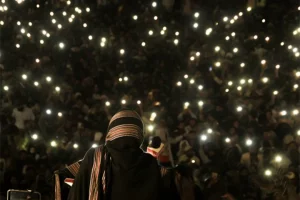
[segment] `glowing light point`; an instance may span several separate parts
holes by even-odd
[[[247,138],[246,143],[247,146],[251,146],[253,143],[254,142],[250,139],[248,139]]]
[[[52,113],[53,112],[49,109],[47,109],[46,112],[46,114],[51,115]]]
[[[268,177],[272,175],[272,171],[268,169],[267,170],[266,169],[264,173],[266,177],[267,175]]]

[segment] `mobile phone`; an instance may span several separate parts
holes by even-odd
[[[29,190],[14,190],[12,189],[7,191],[7,200],[41,200],[41,194],[38,192],[33,192]]]

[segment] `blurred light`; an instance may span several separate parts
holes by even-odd
[[[155,15],[153,19],[156,20],[159,18],[156,16]]]
[[[298,48],[294,47],[296,48],[293,48],[293,52],[295,53],[298,52]]]
[[[299,110],[298,109],[294,109],[292,112],[294,116],[298,115],[299,114]]]
[[[198,106],[202,107],[204,104],[204,102],[203,101],[199,101],[198,104]]]
[[[83,27],[86,28],[87,26],[86,22],[85,24],[84,22]]]
[[[67,13],[65,11],[62,13],[64,17],[65,15],[66,17]]]
[[[196,52],[196,56],[199,57],[200,56],[200,52]]]
[[[34,84],[35,86],[39,86],[39,82],[35,81]]]
[[[229,86],[232,86],[233,84],[232,80],[231,82],[230,80],[228,83]]]
[[[235,37],[236,35],[235,31],[234,33],[233,31],[231,34],[232,37]]]
[[[216,52],[220,51],[220,47],[218,46],[216,46],[215,49]]]
[[[52,19],[52,23],[55,24],[56,22],[56,20],[54,19]]]
[[[23,34],[26,32],[24,28],[23,28],[19,31]]]
[[[141,44],[143,47],[147,45],[145,44],[147,43],[143,42]]]
[[[93,148],[97,148],[99,146],[97,144],[93,144],[92,147]]]
[[[163,30],[166,31],[167,29],[166,25],[165,27],[164,25]],[[179,31],[178,34],[179,36]],[[176,33],[175,34],[176,36]]]
[[[70,23],[73,22],[73,18],[69,18],[68,20]]]
[[[120,49],[120,53],[122,56],[125,52],[125,50],[124,49]]]
[[[280,44],[281,46],[285,46],[283,45],[286,43],[282,42]]]
[[[128,81],[128,77],[125,76],[124,79],[125,83],[126,82]]]
[[[122,100],[121,102],[123,105],[126,104],[126,100]]]
[[[20,20],[19,22],[18,20],[17,25],[20,26],[21,24]]]
[[[50,15],[51,16],[55,15],[54,14],[51,10]]]
[[[71,3],[71,1],[69,0],[67,1],[67,5],[70,5]]]
[[[179,40],[178,39],[174,39],[174,43],[176,46],[179,42]]]
[[[264,39],[268,42],[270,39],[271,38],[267,37]]]
[[[228,41],[230,38],[229,36],[226,36],[225,39],[226,40]]]
[[[242,68],[246,67],[245,66],[245,63],[241,63],[240,66]]]
[[[221,63],[220,62],[216,62],[215,65],[216,67],[220,67],[221,65]]]
[[[207,133],[210,134],[214,131],[210,128],[208,130],[207,128]]]
[[[20,44],[16,44],[16,48],[20,48]]]
[[[92,40],[93,38],[92,34],[91,36],[90,34],[88,37],[89,40]]]
[[[241,79],[240,81],[240,85],[241,83],[242,85],[246,83],[246,80],[245,79]]]
[[[55,89],[56,92],[60,92],[60,87],[56,86]]]
[[[238,16],[236,14],[234,17],[234,20],[237,20],[238,18]]]
[[[300,136],[300,130],[298,130],[297,133],[298,136]]]
[[[241,91],[242,89],[241,85],[240,87],[239,85],[237,88],[238,91]]]
[[[32,22],[29,22],[28,25],[31,26],[32,26]]]
[[[35,60],[36,63],[39,63],[40,61],[37,57]]]
[[[248,7],[247,10],[249,12],[253,9],[250,7]]]
[[[229,21],[228,20],[228,17],[224,17],[223,20],[225,22]]]
[[[267,21],[264,19],[262,19],[262,23],[265,23]]]
[[[239,112],[240,112],[244,109],[240,106],[239,106],[236,108],[238,113]]]
[[[105,45],[104,41],[103,43],[102,41],[100,44],[101,47],[104,47]]]
[[[234,19],[231,19],[230,22],[232,24],[235,22]]]
[[[296,89],[298,88],[298,84],[294,84],[293,88]]]
[[[228,87],[227,89],[226,87],[225,92],[228,93],[229,91]]]
[[[153,31],[151,30],[149,30],[148,33],[151,37],[153,35]]]
[[[179,80],[177,83],[177,86],[181,86],[182,84]]]
[[[136,16],[135,14],[133,17],[134,20],[137,20],[138,18],[137,14]]]
[[[198,90],[202,90],[203,88],[202,84],[201,86],[200,84],[198,87]]]
[[[105,104],[107,107],[111,105],[109,101],[106,101]]]
[[[63,28],[62,27],[61,23],[60,25],[59,23],[57,27],[59,28],[57,29],[59,29]]]
[[[207,140],[207,136],[205,135],[201,135],[201,137],[200,137],[202,141],[206,141]]]
[[[49,76],[47,76],[46,79],[47,82],[51,82],[52,80],[53,79]]]
[[[296,74],[296,77],[300,77],[300,71],[298,71],[294,74]]]
[[[190,58],[191,61],[194,61],[195,59],[194,55],[193,57],[192,55]]]
[[[231,141],[230,138],[226,137],[228,138],[225,138],[225,142],[228,143],[232,142]]]
[[[86,12],[90,12],[90,8],[87,7],[86,10]]]
[[[198,18],[200,16],[199,12],[195,12],[194,15],[195,18]]]
[[[23,80],[27,80],[27,78],[28,78],[26,74],[23,74],[22,77]]]
[[[152,125],[148,125],[148,129],[151,133],[154,129],[154,126]]]
[[[184,78],[187,79],[188,77],[187,73],[186,75],[185,73]]]
[[[273,90],[273,95],[276,95],[274,96],[278,95],[278,91],[276,89],[274,92]]]
[[[267,170],[266,169],[264,173],[265,175],[266,176],[271,176],[272,175],[272,171],[268,169]]]
[[[194,28],[198,28],[198,23],[196,21],[193,25]]]
[[[241,12],[239,12],[239,16],[243,16],[243,13]]]
[[[30,33],[29,33],[27,33],[27,37],[29,37],[30,39],[31,35]]]
[[[281,117],[282,116],[286,116],[287,115],[287,111],[284,110],[280,112]]]
[[[121,78],[119,78],[119,82],[122,82],[124,80]]]
[[[282,161],[282,157],[279,155],[278,154],[275,158],[275,162],[280,163]]]
[[[152,112],[150,117],[150,121],[154,121],[157,115],[155,112]]]
[[[80,146],[76,143],[74,143],[73,146],[74,149],[76,149]]]
[[[238,51],[238,48],[234,48],[233,51],[235,53],[239,52]]]
[[[261,60],[261,64],[264,65],[266,64],[266,60]]]
[[[274,67],[277,69],[281,68],[280,67],[280,65],[278,64]]]
[[[52,115],[52,111],[49,109],[47,109],[46,112],[46,114],[50,115],[51,113]]]
[[[246,143],[247,146],[251,146],[253,143],[254,142],[250,139],[248,139],[247,138]]]
[[[195,82],[194,78],[193,80],[192,78],[190,81],[190,84],[194,84]]]
[[[258,39],[258,36],[257,35],[254,35],[253,39],[256,39],[254,40]]]
[[[292,49],[293,48],[291,44],[290,46],[289,44],[288,49]]]
[[[4,21],[1,20],[0,23],[0,25],[4,26],[2,25],[4,25]]]
[[[58,112],[57,116],[58,114],[58,117],[62,117],[63,116],[62,112]]]
[[[59,46],[62,50],[65,46],[64,43],[60,42],[62,43],[59,43]]]
[[[156,7],[157,5],[157,3],[156,2],[152,2],[152,7]]]
[[[266,83],[270,80],[266,77],[264,77],[263,79],[262,77],[262,82],[265,83]]]
[[[206,35],[210,35],[212,31],[212,28],[207,28],[209,29],[206,29],[205,33]]]
[[[140,99],[139,101],[138,99],[137,104],[140,105],[141,103]]]
[[[4,86],[3,88],[6,92],[7,90],[8,92],[9,88],[8,86]]]
[[[193,159],[190,161],[193,163],[197,162]]]
[[[161,35],[164,35],[165,33],[164,29],[163,31],[162,29],[160,32]]]
[[[34,140],[37,140],[38,139],[38,135],[36,134],[34,134],[30,137]]]

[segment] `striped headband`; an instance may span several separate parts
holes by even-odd
[[[106,137],[106,141],[110,141],[123,137],[132,137],[136,138],[141,141],[143,140],[143,123],[138,113],[132,110],[122,110],[114,115],[111,119],[109,123],[107,136]]]

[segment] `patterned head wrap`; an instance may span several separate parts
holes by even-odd
[[[137,139],[141,142],[143,141],[143,123],[138,113],[132,110],[130,110],[126,109],[119,112],[114,115],[111,119],[108,127],[108,131],[106,139],[106,143],[108,141],[112,141],[118,138],[125,137],[133,137]]]

